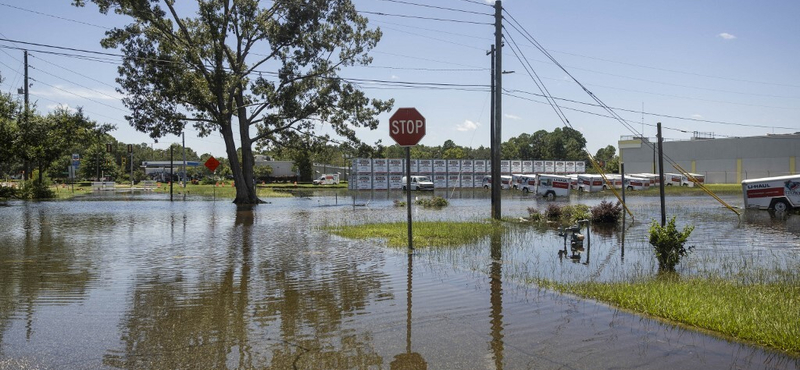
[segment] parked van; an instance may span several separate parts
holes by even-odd
[[[519,185],[523,176],[526,176],[523,174],[517,173],[511,175],[511,185],[512,189],[519,189]]]
[[[561,175],[545,174],[540,174],[537,180],[536,195],[543,196],[548,199],[552,199],[558,196],[569,196],[570,186],[570,178]]]
[[[632,176],[626,176],[624,185],[627,190],[645,190],[649,189],[650,185],[650,180],[645,178],[638,177]]]
[[[745,208],[768,209],[781,212],[800,207],[800,175],[785,176],[751,179],[742,181],[742,188]]]
[[[501,176],[501,189],[510,189],[511,187],[512,180],[512,176],[502,175]],[[485,176],[482,181],[482,187],[485,189],[491,189],[492,185],[492,181],[491,176]]]
[[[622,179],[621,175],[617,174],[605,174],[606,178],[613,188],[617,189],[621,189],[623,184],[622,183]]]
[[[526,194],[528,193],[535,192],[537,179],[535,174],[523,175],[525,176],[520,177],[520,181],[518,187],[522,192]]]
[[[410,185],[411,189],[419,191],[420,190],[430,190],[430,191],[434,190],[434,184],[429,177],[425,176],[417,175],[412,175],[410,181],[411,179]],[[406,176],[403,176],[402,181],[403,186],[402,187],[403,190],[406,190],[407,180]]]
[[[658,174],[650,173],[633,173],[635,174],[630,174],[631,177],[635,177],[647,179],[649,182],[650,186],[660,186],[660,177]]]
[[[568,177],[570,180],[570,189],[577,189],[578,185],[578,180],[579,174],[567,174],[566,177]]]
[[[315,185],[330,185],[339,184],[339,174],[324,174],[319,178],[314,180],[311,182]]]
[[[595,192],[603,190],[607,188],[601,175],[589,174],[580,174],[577,179],[577,190],[580,192]]]

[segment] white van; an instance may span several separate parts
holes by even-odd
[[[746,180],[742,181],[742,189],[745,208],[768,209],[781,212],[800,207],[800,175],[790,175],[788,176],[781,176]]]
[[[650,180],[646,178],[637,177],[631,176],[626,176],[624,185],[627,190],[646,190],[650,188]]]
[[[570,178],[561,175],[545,174],[540,174],[537,180],[536,195],[543,196],[548,199],[552,199],[558,196],[569,196],[570,186]]]
[[[527,175],[521,176],[519,182],[518,187],[522,192],[526,194],[528,193],[535,192],[536,186],[536,175],[534,174]]]
[[[511,188],[512,176],[502,175],[501,176],[501,189],[506,190],[504,189],[509,189]],[[492,185],[492,181],[491,176],[485,176],[482,181],[482,187],[485,189],[491,189]]]
[[[577,179],[577,190],[580,192],[595,192],[603,190],[607,188],[601,175],[589,174],[580,174]]]
[[[434,183],[427,176],[413,175],[411,177],[411,181],[410,185],[411,189],[419,191],[420,190],[430,190],[430,191],[434,190]],[[403,190],[406,190],[407,180],[406,176],[403,176],[402,181],[403,186],[402,187]]]

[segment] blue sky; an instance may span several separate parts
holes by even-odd
[[[542,129],[550,131],[564,125],[512,50],[520,52],[557,102],[566,119],[587,138],[589,151],[617,143],[621,135],[655,136],[655,122],[662,122],[666,139],[690,139],[695,131],[723,137],[800,132],[800,22],[800,1],[637,1],[633,0],[539,1],[507,0],[503,3],[506,45],[503,49],[503,69],[515,72],[504,76],[503,85],[508,93],[503,99],[503,140]],[[396,99],[396,107],[414,107],[427,118],[427,134],[420,144],[439,145],[449,139],[462,146],[489,146],[489,47],[495,42],[491,2],[475,0],[355,0],[356,5],[370,20],[370,24],[383,30],[384,37],[372,54],[375,59],[371,68],[355,67],[342,71],[342,77],[368,80],[360,85],[370,97]],[[133,130],[123,118],[126,110],[115,91],[116,66],[112,57],[102,63],[40,52],[53,49],[2,41],[0,45],[0,91],[15,93],[22,84],[22,52],[17,47],[30,48],[31,98],[44,114],[59,104],[82,108],[93,120],[117,124],[113,135],[123,142],[146,143],[163,148],[181,139],[170,135],[154,143],[147,135]],[[126,25],[127,19],[99,14],[93,4],[81,9],[72,7],[69,0],[0,0],[0,38],[106,52],[98,44],[107,28]],[[219,134],[200,139],[190,130],[185,142],[199,152],[225,156],[224,145]],[[388,134],[388,114],[380,116],[381,126],[375,131],[359,130],[359,137],[368,142],[393,143]],[[567,72],[628,122],[627,126],[607,116],[608,112],[593,105],[593,99],[568,76]],[[529,32],[567,71],[560,70],[514,28]],[[446,84],[449,88],[399,88],[398,82]],[[379,85],[376,80],[394,82]]]

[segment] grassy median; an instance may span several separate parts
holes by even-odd
[[[413,222],[413,242],[415,247],[432,247],[455,246],[468,244],[486,237],[496,230],[502,230],[503,226],[499,223],[481,222],[456,222],[434,221]],[[366,239],[375,238],[386,239],[389,247],[404,247],[408,245],[407,222],[396,222],[394,223],[383,223],[356,225],[334,226],[326,228],[333,234],[352,239]]]
[[[708,277],[672,278],[655,277],[647,280],[632,282],[590,282],[562,283],[544,280],[530,281],[546,288],[608,303],[616,307],[719,333],[739,340],[777,349],[800,356],[800,286],[791,281],[745,284],[717,278]]]

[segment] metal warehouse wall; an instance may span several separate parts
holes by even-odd
[[[665,157],[664,172],[677,172],[666,159],[667,156],[689,172],[704,174],[706,183],[739,183],[744,179],[786,175],[797,173],[796,158],[800,156],[800,133],[792,134],[737,138],[709,139],[699,139],[684,141],[665,141],[663,145]],[[640,138],[619,140],[620,160],[625,163],[626,173],[649,172],[655,173],[657,169],[653,161],[653,149],[650,144],[657,144],[656,139]]]

